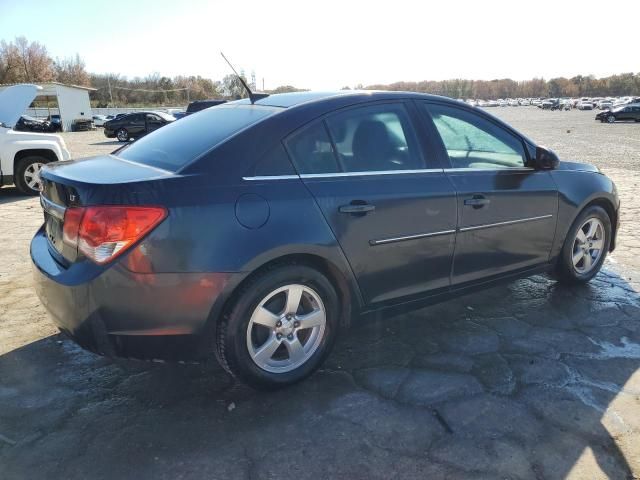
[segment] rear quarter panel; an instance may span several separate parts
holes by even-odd
[[[198,175],[159,182],[158,186],[138,193],[136,200],[142,204],[163,204],[169,208],[168,218],[136,247],[126,254],[122,264],[131,271],[139,273],[185,273],[226,272],[232,274],[212,309],[212,317],[216,318],[224,303],[243,280],[258,268],[273,260],[289,255],[303,254],[312,255],[326,260],[340,272],[348,284],[351,296],[359,303],[360,299],[358,287],[349,265],[332,232],[317,205],[302,182],[298,178],[287,180],[245,181],[222,185],[205,176]],[[267,205],[267,213],[262,225],[255,224],[252,228],[242,225],[237,219],[238,201],[245,198],[243,209],[251,211],[253,207],[263,216]]]

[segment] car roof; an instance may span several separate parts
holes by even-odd
[[[293,107],[304,104],[319,102],[331,99],[346,99],[351,98],[357,102],[362,101],[380,100],[406,98],[412,98],[433,99],[449,101],[455,103],[460,103],[453,99],[446,97],[422,93],[401,91],[354,90],[342,90],[340,91],[321,92],[313,91],[295,92],[270,95],[255,102],[256,105],[260,105],[285,108]],[[238,100],[228,103],[235,104],[250,104],[249,99],[244,99]]]

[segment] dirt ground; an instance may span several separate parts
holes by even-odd
[[[568,288],[540,275],[394,318],[381,315],[369,323],[359,322],[343,335],[323,369],[301,384],[273,394],[259,393],[236,384],[213,362],[201,365],[166,365],[108,360],[86,352],[56,333],[31,286],[29,240],[43,219],[37,199],[21,197],[11,186],[0,189],[0,478],[176,478],[265,479],[274,478],[425,479],[454,478],[557,479],[640,478],[640,242],[633,232],[640,223],[638,184],[640,177],[640,124],[601,124],[593,121],[595,112],[548,112],[530,106],[490,109],[536,141],[553,148],[562,158],[593,162],[616,181],[623,204],[618,247],[596,279],[588,286]],[[110,152],[119,145],[97,132],[63,134],[74,157]]]

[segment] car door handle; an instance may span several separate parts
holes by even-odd
[[[475,195],[471,198],[467,199],[464,200],[464,205],[467,206],[471,206],[476,209],[481,208],[486,205],[490,203],[490,200],[485,197],[481,195]]]
[[[348,205],[339,206],[339,210],[341,213],[354,214],[366,214],[375,210],[375,206],[370,204],[364,203],[352,203]]]

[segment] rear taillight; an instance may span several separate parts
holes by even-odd
[[[65,243],[75,247],[86,256],[98,264],[103,264],[112,260],[124,252],[132,245],[142,238],[165,218],[167,214],[166,209],[161,207],[115,206],[92,206],[90,207],[72,207],[67,209],[64,216],[63,237]]]

